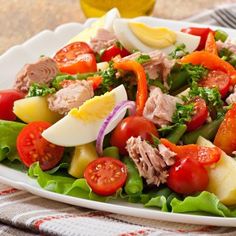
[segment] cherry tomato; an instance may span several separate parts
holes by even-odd
[[[208,116],[208,109],[205,100],[199,97],[195,98],[193,102],[194,102],[194,113],[190,121],[186,123],[187,127],[187,131],[192,131],[198,128],[204,124]]]
[[[91,72],[95,72],[97,70],[96,59],[92,49],[89,46],[89,45],[83,42],[76,42],[68,45],[58,51],[54,57],[54,59],[57,63],[61,72],[72,74]]]
[[[14,120],[16,119],[16,115],[13,112],[14,101],[24,98],[25,96],[24,94],[14,89],[10,89],[6,90],[1,90],[0,93],[0,119],[13,121]]]
[[[169,188],[178,193],[183,194],[191,194],[196,193],[196,192],[205,190],[208,184],[209,180],[208,174],[206,170],[197,160],[189,158],[185,158],[183,159],[177,160],[175,164],[169,169],[169,175],[167,180],[167,184]]]
[[[236,104],[234,103],[232,107],[226,114],[224,119],[219,128],[215,137],[214,144],[225,152],[229,155],[232,155],[232,152],[236,150],[236,140],[235,136],[236,132]]]
[[[130,54],[126,49],[122,47],[118,47],[117,45],[113,45],[111,46],[104,51],[101,56],[101,61],[106,61],[108,62],[113,58],[118,55],[121,55],[119,56],[124,57],[130,55]]]
[[[199,86],[211,88],[216,87],[218,88],[220,93],[223,99],[226,96],[229,91],[230,85],[230,76],[224,72],[222,71],[217,70],[213,70],[208,73],[208,75],[199,82]]]
[[[210,32],[214,33],[214,31],[209,28],[204,28],[192,27],[188,27],[190,28],[185,28],[181,29],[181,32],[187,33],[193,35],[199,36],[201,37],[200,42],[197,49],[195,50],[201,50],[205,48],[205,44],[209,33]]]
[[[111,136],[111,145],[119,148],[119,152],[124,155],[127,154],[126,145],[127,140],[131,137],[136,137],[140,136],[145,140],[152,142],[152,139],[151,134],[158,136],[158,134],[157,130],[155,126],[152,122],[141,116],[129,116],[122,120],[117,126],[113,132]]]
[[[60,161],[64,152],[64,148],[53,144],[44,139],[41,134],[46,129],[52,125],[48,122],[40,121],[30,123],[22,129],[17,138],[17,150],[19,154],[21,161],[28,167],[33,163],[39,161],[40,166],[43,170],[47,170],[52,168],[56,166]]]
[[[84,173],[84,177],[89,185],[95,193],[105,196],[111,195],[124,185],[125,182],[127,177],[127,169],[125,165],[120,161],[116,159],[108,157],[103,157],[95,160],[90,163],[89,164],[86,168]]]
[[[221,151],[219,148],[215,147],[206,147],[195,144],[183,145],[179,146],[173,143],[166,139],[161,138],[163,139],[161,139],[162,144],[163,144],[167,147],[172,151],[176,153],[176,158],[182,159],[189,158],[197,160],[201,165],[210,165],[215,163],[219,161],[221,156]]]

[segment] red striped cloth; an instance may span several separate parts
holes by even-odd
[[[84,235],[91,236],[96,235],[111,236],[109,235],[130,236],[179,235],[183,234],[196,235],[204,233],[204,235],[226,235],[224,236],[236,235],[236,228],[205,226],[193,225],[165,222],[121,215],[97,211],[92,211],[87,209],[76,207],[42,198],[20,190],[17,190],[8,186],[0,184],[0,235],[24,235],[28,236],[42,234],[40,235],[80,236]]]

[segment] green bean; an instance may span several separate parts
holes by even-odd
[[[103,152],[103,156],[110,157],[112,157],[116,159],[120,159],[119,150],[118,148],[114,146],[110,146],[110,147],[105,148]]]
[[[224,31],[219,29],[215,31],[215,39],[216,41],[221,40],[223,42],[225,42],[228,37],[228,34]]]
[[[189,75],[186,71],[177,71],[172,73],[171,73],[168,79],[168,80],[170,84],[170,92],[173,92],[183,87],[187,84]]]
[[[124,157],[123,160],[124,163],[126,164],[128,172],[128,176],[126,181],[124,189],[126,194],[131,195],[139,195],[142,193],[143,189],[143,181],[141,176],[140,176],[138,171],[135,165],[135,164],[130,157]]]
[[[201,136],[209,140],[212,140],[215,136],[222,121],[223,121],[224,117],[223,116],[215,120],[210,123],[206,124],[203,126],[192,132],[187,133],[183,136],[182,140],[183,139],[184,144],[191,144],[196,143],[197,140],[199,136]]]
[[[169,141],[176,144],[184,134],[187,129],[187,126],[184,124],[178,124],[174,130],[166,137]]]

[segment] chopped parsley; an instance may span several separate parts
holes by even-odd
[[[177,103],[176,106],[176,110],[172,117],[172,122],[176,124],[185,124],[185,123],[190,121],[192,116],[194,112],[194,103],[183,104]]]
[[[186,51],[186,45],[182,43],[183,44],[180,44],[176,45],[175,49],[168,55],[171,59],[177,59],[181,58],[189,53]]]
[[[198,96],[204,99],[211,113],[213,112],[216,113],[217,118],[218,117],[222,115],[225,111],[223,107],[224,104],[221,98],[221,95],[218,89],[219,88],[211,88],[203,87],[199,87],[197,83],[195,82],[194,84],[193,82],[187,98],[186,97],[184,98],[190,100],[193,98],[197,96]]]
[[[30,86],[29,91],[27,97],[41,96],[45,96],[49,94],[52,94],[56,92],[55,88],[50,88],[46,85],[42,85],[35,83]]]
[[[142,54],[137,58],[136,57],[135,61],[141,64],[143,64],[147,62],[151,61],[151,57],[148,55]]]
[[[168,83],[172,92],[177,90],[185,86],[186,85],[191,85],[192,82],[195,81],[197,82],[207,75],[208,71],[206,68],[201,65],[195,65],[188,63],[184,64],[176,63],[168,76]]]
[[[194,82],[198,82],[200,80],[205,76],[207,75],[208,71],[206,68],[201,65],[184,64],[182,64],[182,69],[186,71],[188,73],[189,77],[189,81],[190,85],[194,80]]]
[[[219,52],[219,56],[222,57],[220,58],[228,62],[233,66],[236,67],[236,54],[233,53],[233,52],[226,48],[222,48]]]
[[[76,78],[70,75],[66,74],[60,74],[55,77],[54,78],[52,81],[52,87],[53,87],[57,90],[61,89],[61,87],[60,83],[65,80],[75,80]]]

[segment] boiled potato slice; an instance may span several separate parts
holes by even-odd
[[[87,143],[87,144],[76,146],[73,154],[71,164],[68,173],[73,176],[77,178],[79,178],[83,177],[84,172],[88,164],[94,160],[98,158],[98,156],[95,147],[93,143]]]
[[[38,97],[30,97],[18,100],[14,102],[13,112],[15,113],[18,118],[27,123],[35,121],[47,121],[51,123],[55,123],[57,121],[61,118],[61,115],[51,111],[48,107],[48,105],[46,97],[36,96]]]
[[[214,193],[220,200],[220,201],[226,205],[232,205],[236,204],[236,161],[231,157],[222,151],[221,159],[214,165],[208,168],[209,182],[207,189],[207,191]],[[199,137],[197,143],[198,144],[202,146],[210,147],[214,147],[214,145],[208,140],[202,137]]]

